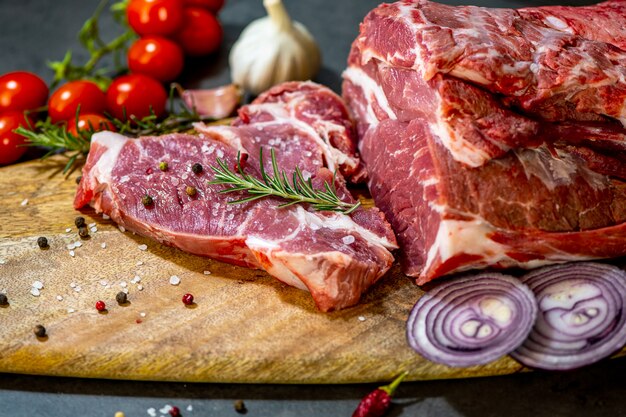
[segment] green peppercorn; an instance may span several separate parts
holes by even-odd
[[[6,306],[10,303],[8,303],[8,298],[5,293],[0,293],[0,306]]]
[[[40,249],[45,249],[49,247],[48,241],[46,237],[40,237],[37,239],[37,243]]]
[[[82,176],[78,176],[75,181],[76,181],[76,184],[80,184],[81,180],[82,180]]]
[[[89,237],[89,231],[87,227],[85,226],[81,226],[83,227],[79,227],[78,232],[79,236],[84,239]]]
[[[116,298],[117,303],[121,305],[121,304],[125,304],[127,301],[127,294],[121,291],[117,293]]]
[[[81,228],[79,227],[84,227],[86,223],[84,217],[80,216],[75,218],[75,223],[76,227]]]
[[[152,197],[147,194],[143,196],[142,201],[143,205],[146,207],[153,205],[154,202]]]
[[[168,170],[168,163],[164,161],[163,161],[159,163],[159,169],[164,172]]]
[[[247,411],[244,401],[243,403],[243,400],[236,400],[234,403],[234,408],[236,412],[240,414],[244,414],[248,412]]]
[[[197,192],[196,188],[191,186],[187,186],[185,190],[186,194],[191,197],[195,196],[197,193]]]
[[[46,336],[46,330],[44,326],[42,325],[36,325],[34,328],[34,333],[37,337],[42,338]]]
[[[203,168],[201,164],[200,163],[196,163],[192,165],[192,172],[196,174],[200,174],[203,170]]]

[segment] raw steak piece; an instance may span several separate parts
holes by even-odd
[[[316,131],[284,116],[273,121],[268,118],[262,122],[237,121],[234,126],[210,126],[198,125],[199,135],[175,134],[134,139],[108,132],[95,134],[74,205],[77,209],[89,203],[99,212],[104,212],[125,228],[188,252],[247,267],[263,269],[285,283],[311,292],[317,307],[323,311],[343,308],[357,303],[361,294],[389,269],[393,261],[390,251],[396,247],[395,238],[382,213],[375,209],[358,209],[350,215],[331,212],[317,212],[304,205],[277,208],[284,200],[268,198],[231,206],[227,202],[243,198],[241,193],[220,194],[224,186],[207,184],[215,177],[211,167],[219,157],[232,167],[236,165],[238,152],[242,152],[241,159],[247,173],[260,177],[259,149],[264,148],[264,168],[270,170],[269,149],[274,148],[279,167],[291,175],[297,165],[318,189],[326,182],[333,183],[333,173],[326,167],[325,156],[337,153]],[[337,173],[334,184],[342,200],[353,202],[341,175]],[[307,113],[312,119],[323,120],[327,115],[325,106],[317,119],[314,107]],[[204,166],[201,173],[195,174],[191,168],[196,162]],[[147,207],[141,201],[146,194],[153,198],[153,203]],[[168,162],[168,169],[162,172],[158,167],[161,161]],[[197,190],[194,196],[185,192],[189,185]],[[351,129],[349,118],[340,122]],[[307,91],[313,85],[305,83],[304,87]],[[325,95],[328,89],[318,87]],[[285,106],[294,106],[287,100]]]
[[[358,38],[354,41],[344,76],[343,95],[357,120],[360,152],[367,169],[371,194],[392,224],[401,247],[404,270],[421,284],[447,273],[490,266],[530,268],[549,263],[626,255],[626,52],[626,2],[614,1],[586,7],[546,7],[515,10],[448,6],[422,0],[381,5],[366,16]]]

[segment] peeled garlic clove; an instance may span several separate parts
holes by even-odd
[[[228,85],[212,89],[190,90],[179,91],[182,99],[188,108],[195,110],[199,115],[219,119],[225,118],[233,114],[240,103],[242,96],[242,92],[240,88],[232,83]]]

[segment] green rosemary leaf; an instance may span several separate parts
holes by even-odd
[[[221,193],[246,192],[250,197],[228,202],[231,204],[244,203],[271,196],[281,198],[288,201],[278,206],[281,208],[304,203],[310,204],[313,209],[320,211],[334,211],[348,214],[354,212],[360,205],[360,201],[353,203],[344,202],[337,196],[334,185],[325,183],[324,190],[316,190],[313,186],[311,179],[305,180],[301,170],[297,166],[290,180],[286,172],[279,169],[274,150],[271,148],[271,160],[273,176],[268,175],[264,167],[263,147],[259,152],[261,178],[260,179],[245,173],[240,163],[240,157],[238,153],[238,161],[235,173],[222,158],[216,158],[216,165],[210,167],[215,174],[214,179],[208,184],[225,185],[230,187],[219,191]]]

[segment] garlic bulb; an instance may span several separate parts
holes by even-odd
[[[269,16],[254,21],[246,27],[231,50],[229,59],[231,70],[232,81],[253,94],[258,94],[279,83],[286,81],[311,79],[318,72],[321,62],[320,51],[313,37],[303,25],[296,21],[292,21],[280,0],[264,0],[264,4]]]

